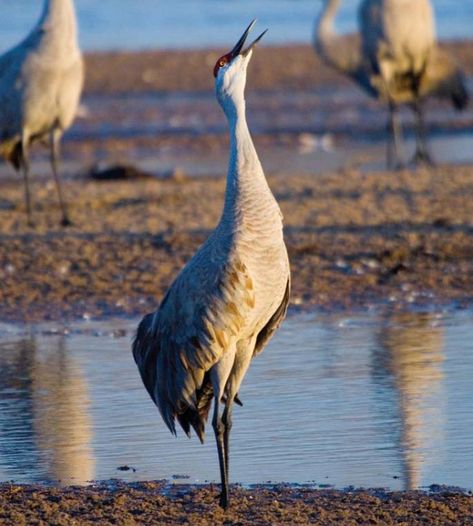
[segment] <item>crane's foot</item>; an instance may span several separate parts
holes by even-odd
[[[229,506],[229,499],[227,494],[222,492],[219,499],[219,505],[222,509],[227,510]]]
[[[243,403],[239,397],[239,396],[237,393],[234,398],[234,402],[241,407],[243,407]],[[225,397],[223,397],[222,400],[225,403],[227,403],[227,398]]]
[[[406,163],[403,155],[401,155],[395,152],[388,152],[387,158],[386,161],[387,169],[391,171],[401,171],[405,169],[406,167]]]
[[[68,218],[70,217],[64,216],[61,221],[61,223],[60,223],[62,227],[69,227],[74,226],[74,223]]]
[[[406,164],[402,161],[399,161],[398,159],[398,161],[390,163],[387,164],[387,169],[391,171],[398,172],[403,170],[406,168]]]
[[[410,164],[416,166],[421,165],[419,166],[434,167],[437,166],[435,162],[432,158],[430,154],[427,150],[417,149],[412,159]]]

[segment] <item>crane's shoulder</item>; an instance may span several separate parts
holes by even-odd
[[[3,98],[16,97],[25,90],[32,90],[36,92],[35,98],[43,94],[47,97],[58,89],[72,89],[76,84],[81,91],[84,78],[84,63],[83,58],[79,50],[75,53],[63,58],[62,56],[58,57],[43,56],[35,47],[27,41],[0,56],[0,94]]]
[[[145,317],[138,330],[136,342],[142,342],[135,346],[134,352],[141,352],[152,343],[158,352],[178,357],[183,368],[200,368],[206,371],[217,362],[225,351],[238,337],[255,305],[255,298],[253,282],[244,263],[233,258],[225,264],[208,263],[203,269],[200,265],[185,268],[178,276],[166,294],[157,311]]]
[[[231,257],[221,262],[218,257],[203,264],[188,265],[178,277],[170,289],[159,310],[162,322],[171,325],[179,324],[181,329],[191,327],[195,330],[215,333],[216,341],[225,340],[225,336],[219,336],[220,331],[225,331],[229,335],[237,335],[245,321],[246,315],[255,306],[254,285],[247,267],[239,258]],[[228,345],[222,341],[222,347]]]
[[[37,46],[37,39],[34,33],[29,35],[29,36],[15,46],[8,50],[0,56],[0,76],[4,76],[13,72],[20,74],[24,65],[35,51]]]
[[[175,433],[174,417],[190,409],[195,410],[198,403],[198,394],[203,385],[205,375],[221,358],[228,349],[236,343],[249,315],[255,304],[253,284],[246,267],[242,262],[233,260],[224,266],[209,265],[206,270],[182,271],[165,296],[158,310],[144,317],[139,326],[133,345],[133,354],[145,386],[161,413],[170,430]]]

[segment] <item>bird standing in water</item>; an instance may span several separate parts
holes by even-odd
[[[206,422],[213,401],[213,427],[217,445],[222,487],[220,505],[226,509],[228,505],[229,438],[232,425],[232,409],[235,401],[239,404],[238,391],[253,357],[261,352],[285,316],[289,301],[290,287],[290,270],[283,234],[282,214],[266,180],[247,125],[244,94],[247,70],[255,44],[261,39],[264,33],[245,49],[244,44],[255,22],[253,21],[230,53],[220,57],[214,68],[216,95],[228,121],[230,132],[230,155],[224,207],[218,226],[176,278],[156,312],[147,315],[140,323],[133,346],[133,354],[145,386],[171,432],[176,433],[175,418],[189,436],[192,427],[203,442]]]
[[[38,141],[49,143],[52,168],[62,212],[62,226],[71,224],[63,194],[58,169],[59,147],[61,136],[71,125],[76,114],[84,80],[83,62],[78,42],[76,20],[73,0],[45,0],[43,12],[39,21],[28,36],[22,42],[0,57],[0,154],[18,170],[22,170],[24,178],[26,207],[29,225],[33,227],[29,174],[30,170],[29,151],[31,144]]]
[[[353,80],[368,94],[387,103],[389,111],[387,161],[388,166],[396,168],[403,165],[401,128],[398,116],[399,105],[407,104],[411,106],[416,116],[416,152],[413,161],[432,163],[426,143],[422,106],[422,100],[431,96],[450,100],[456,109],[461,110],[468,105],[468,96],[464,76],[454,60],[436,44],[433,12],[428,0],[361,0],[359,11],[360,32],[352,35],[337,35],[334,28],[334,21],[342,0],[324,0],[324,6],[317,20],[315,36],[315,50],[327,64]]]

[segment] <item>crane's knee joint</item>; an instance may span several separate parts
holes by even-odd
[[[223,437],[225,426],[222,420],[220,419],[217,420],[217,422],[214,418],[212,425],[215,433],[218,437]]]
[[[229,431],[232,427],[233,424],[231,415],[225,412],[222,418],[222,421],[227,431]]]

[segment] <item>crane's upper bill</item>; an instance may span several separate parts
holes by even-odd
[[[219,69],[223,67],[229,63],[234,59],[240,55],[246,57],[259,41],[260,41],[267,31],[266,30],[262,33],[243,51],[242,50],[245,43],[247,39],[249,34],[256,23],[256,18],[250,24],[241,37],[230,53],[222,56],[217,62],[214,69],[214,77],[217,77]]]

